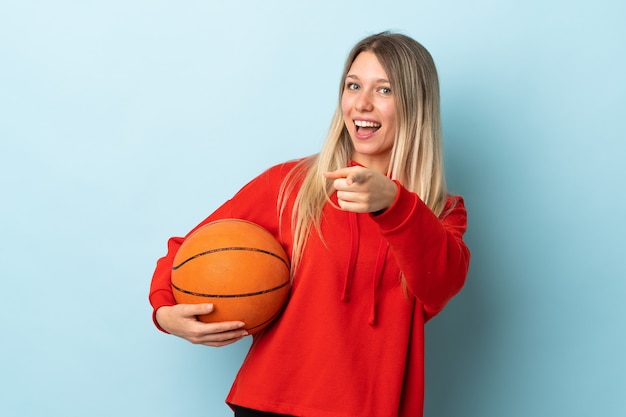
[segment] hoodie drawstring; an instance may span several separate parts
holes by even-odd
[[[358,222],[356,213],[350,212],[348,213],[350,229],[350,242],[351,246],[348,267],[344,282],[344,286],[341,299],[343,301],[349,301],[351,296],[351,289],[357,257],[359,242],[359,237]]]
[[[368,321],[370,325],[376,325],[376,312],[377,296],[379,289],[380,282],[382,277],[386,257],[389,247],[388,241],[381,239],[377,253],[377,257],[373,275],[372,279],[373,281],[373,285],[372,301],[371,305],[370,314]]]
[[[359,231],[358,218],[357,213],[349,212],[348,215],[350,230],[350,252],[346,274],[344,278],[344,286],[341,298],[342,301],[346,302],[350,301],[351,295],[351,290],[356,264],[359,246],[360,235]],[[385,262],[389,248],[388,242],[381,238],[377,252],[375,266],[373,272],[371,284],[372,286],[370,313],[369,312],[368,323],[375,326],[377,313],[376,309],[378,292],[383,273]]]

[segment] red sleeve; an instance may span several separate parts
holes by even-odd
[[[153,321],[157,328],[165,332],[159,325],[156,319],[156,311],[163,306],[170,306],[176,304],[170,284],[171,280],[170,275],[174,257],[184,238],[176,237],[171,237],[168,242],[168,252],[166,256],[159,259],[151,282],[149,297],[149,301],[153,308]]]
[[[457,196],[449,197],[441,216],[437,217],[417,195],[398,185],[399,192],[396,201],[386,212],[372,218],[380,225],[382,235],[388,240],[393,254],[406,280],[409,291],[422,303],[426,319],[430,319],[444,308],[447,302],[460,291],[465,282],[469,266],[470,252],[463,239],[467,223],[467,215],[463,199]]]

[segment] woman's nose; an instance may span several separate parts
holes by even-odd
[[[355,107],[358,111],[369,111],[373,110],[373,102],[371,97],[369,93],[365,91],[364,91],[360,94],[359,94],[356,100]]]

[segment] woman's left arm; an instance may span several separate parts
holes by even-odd
[[[407,283],[409,291],[422,303],[427,319],[431,318],[444,308],[447,302],[460,291],[465,282],[469,266],[470,252],[463,239],[467,224],[467,215],[463,199],[456,196],[449,197],[441,216],[436,216],[417,194],[410,192],[398,183],[398,194],[392,206],[381,214],[371,216],[381,227],[381,233],[390,244],[391,250]]]
[[[336,170],[325,174],[326,178],[333,181],[340,208],[347,211],[369,213],[378,224],[382,235],[389,243],[395,259],[406,280],[409,291],[422,303],[426,319],[430,318],[439,312],[454,295],[458,293],[464,284],[469,266],[470,253],[462,238],[466,230],[467,216],[463,199],[459,197],[448,197],[442,216],[436,216],[417,194],[409,191],[396,181],[392,181],[384,175],[359,165]]]

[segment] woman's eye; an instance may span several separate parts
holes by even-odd
[[[386,95],[391,94],[391,89],[388,87],[382,87],[380,90],[381,93]]]
[[[358,90],[359,88],[358,84],[350,82],[346,84],[346,89],[349,90]]]

